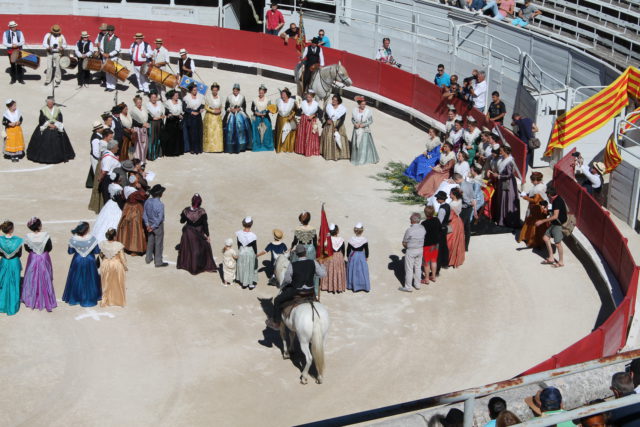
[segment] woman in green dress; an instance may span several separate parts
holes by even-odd
[[[20,283],[21,263],[20,259],[22,252],[22,247],[23,239],[13,235],[14,225],[11,221],[5,221],[0,226],[0,230],[5,235],[0,237],[0,313],[5,313],[12,316],[18,312],[20,304]]]

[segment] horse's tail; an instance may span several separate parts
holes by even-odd
[[[315,363],[316,369],[319,377],[322,377],[324,369],[324,339],[322,327],[322,320],[313,306],[312,305],[313,315],[312,319],[313,327],[312,325],[311,348],[312,356]]]

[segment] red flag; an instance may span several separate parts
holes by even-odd
[[[333,256],[333,250],[330,237],[328,221],[326,215],[323,203],[321,213],[321,223],[319,233],[318,243],[317,250],[317,257],[321,259],[325,257]]]

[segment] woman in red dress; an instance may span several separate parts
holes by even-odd
[[[442,146],[442,153],[439,162],[425,178],[417,185],[416,189],[418,194],[423,197],[428,198],[434,195],[442,182],[450,177],[455,163],[455,154],[453,151],[453,145],[449,142],[445,142]]]
[[[300,108],[301,114],[294,149],[295,153],[307,156],[315,156],[320,155],[320,141],[319,136],[321,125],[319,121],[319,117],[322,113],[322,109],[314,98],[314,92],[310,90],[305,94],[305,99],[301,104]]]
[[[453,188],[450,193],[450,197],[452,201],[450,204],[451,209],[450,218],[451,232],[447,234],[447,245],[449,249],[449,266],[456,268],[463,264],[465,260],[465,244],[464,225],[459,215],[462,208],[462,193],[459,188]]]

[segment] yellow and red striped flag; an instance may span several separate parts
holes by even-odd
[[[605,174],[610,173],[622,162],[622,158],[619,152],[617,144],[615,140],[616,136],[614,132],[607,142],[604,154]],[[640,122],[640,107],[628,115],[624,124],[624,126],[619,132],[623,134],[634,124]]]

